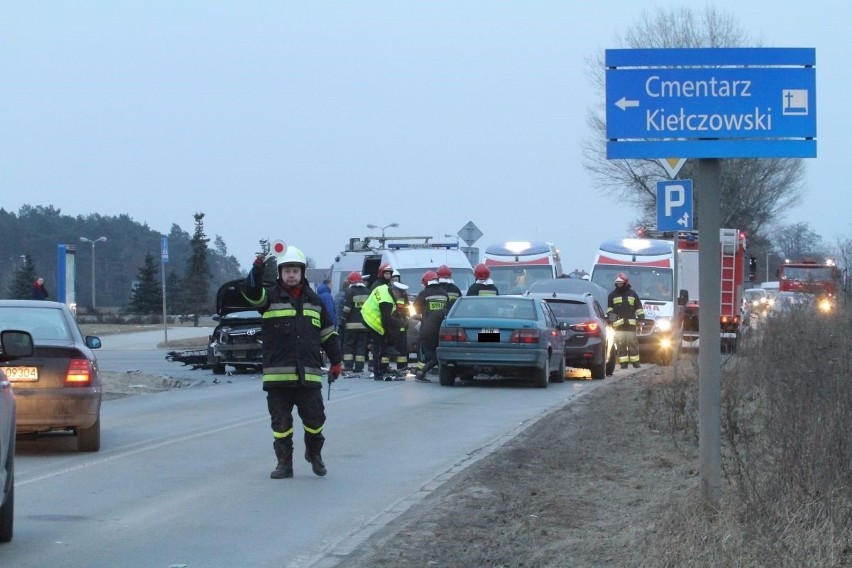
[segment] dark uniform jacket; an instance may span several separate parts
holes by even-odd
[[[617,287],[608,294],[608,306],[607,313],[616,313],[617,319],[613,322],[613,326],[616,331],[628,331],[635,330],[637,326],[637,320],[644,320],[644,312],[641,301],[636,293],[628,283],[619,288]]]
[[[417,296],[414,301],[414,307],[416,312],[421,315],[421,326],[420,331],[421,335],[427,336],[432,335],[437,336],[441,323],[446,315],[449,299],[443,284],[430,284],[425,287]]]
[[[485,282],[477,281],[470,286],[467,292],[466,296],[475,296],[498,295],[498,290],[495,284],[491,283],[486,284]]]
[[[345,329],[363,330],[367,329],[361,313],[361,308],[369,297],[370,291],[368,287],[362,283],[351,284],[346,290],[343,303],[342,320],[345,324]]]
[[[319,295],[310,288],[306,279],[302,278],[301,291],[297,298],[291,297],[291,293],[278,282],[267,288],[263,288],[261,279],[250,272],[246,280],[245,297],[262,315],[263,363],[263,388],[296,387],[322,388],[323,364],[321,351],[325,351],[332,365],[340,363],[342,358],[338,335],[329,313]]]

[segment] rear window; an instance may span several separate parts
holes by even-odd
[[[71,340],[71,334],[67,327],[62,313],[59,309],[47,308],[13,307],[0,307],[0,329],[5,330],[10,329],[26,331],[32,335],[34,341],[45,340]]]
[[[536,320],[534,302],[520,298],[499,298],[488,297],[484,298],[474,297],[469,298],[463,297],[457,301],[452,313],[453,318],[491,318]]]
[[[560,301],[546,300],[548,304],[557,318],[585,318],[589,317],[589,308],[587,304],[583,302],[569,301]]]

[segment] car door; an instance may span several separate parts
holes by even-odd
[[[549,345],[551,349],[551,360],[550,362],[551,368],[560,368],[561,360],[564,356],[565,333],[559,328],[557,319],[547,302],[543,300],[538,300],[539,304],[544,313],[545,323],[548,328]]]

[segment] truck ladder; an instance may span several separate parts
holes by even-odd
[[[735,292],[736,282],[736,259],[738,232],[736,229],[720,229],[721,259],[721,315],[736,316],[739,312],[739,306],[735,305],[736,296]]]

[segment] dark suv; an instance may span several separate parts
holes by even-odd
[[[572,367],[589,368],[592,379],[602,379],[614,372],[617,354],[612,326],[607,320],[605,310],[607,292],[598,285],[586,280],[567,278],[558,278],[534,282],[525,294],[543,299],[549,304],[557,320],[568,324],[568,328],[565,332],[565,353],[566,365]]]
[[[221,286],[217,294],[217,313],[213,317],[218,323],[211,336],[208,346],[207,362],[213,373],[219,375],[226,373],[226,365],[232,365],[236,370],[257,371],[262,370],[262,315],[248,304],[241,291],[245,279],[239,279],[228,282]]]

